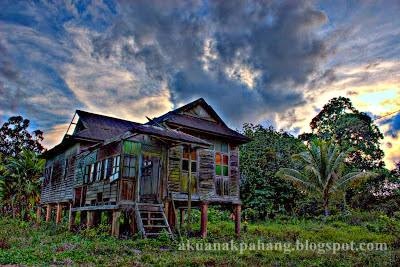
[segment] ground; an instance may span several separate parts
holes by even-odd
[[[348,215],[333,216],[328,219],[320,218],[306,219],[282,218],[261,222],[243,224],[245,228],[240,239],[236,239],[234,233],[234,223],[228,219],[230,215],[210,210],[209,233],[207,239],[194,238],[171,241],[165,236],[155,239],[144,240],[139,238],[119,239],[111,237],[106,233],[108,227],[103,225],[97,228],[82,230],[76,233],[67,232],[66,222],[60,225],[42,223],[39,227],[32,223],[8,218],[0,218],[0,264],[45,265],[73,265],[144,266],[212,266],[216,265],[231,266],[348,266],[395,266],[400,264],[400,226],[398,218],[377,214],[355,213]],[[316,249],[289,251],[280,250],[279,246],[272,250],[257,251],[249,249],[241,252],[239,247],[262,241],[265,246],[280,244],[289,244],[293,247],[301,243],[305,245],[319,242],[328,243],[386,243],[388,247],[386,251],[340,251],[334,252],[328,249]],[[204,242],[218,242],[231,245],[231,241],[237,249],[232,251],[196,251],[180,250],[186,242],[199,243],[198,248],[207,248]],[[194,230],[198,230],[198,225],[194,225]]]

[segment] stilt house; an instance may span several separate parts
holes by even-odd
[[[179,218],[181,223],[188,206],[201,209],[201,234],[204,238],[207,233],[207,214],[208,206],[213,204],[224,205],[232,208],[236,223],[236,231],[239,235],[241,204],[239,190],[239,146],[249,141],[247,137],[229,128],[209,104],[202,98],[197,100],[143,124],[77,110],[66,134],[61,143],[44,153],[46,165],[41,195],[41,206],[38,213],[45,209],[46,221],[53,219],[58,223],[68,214],[70,228],[75,227],[77,223],[90,226],[97,224],[104,217],[112,226],[112,234],[118,236],[122,229],[129,229],[133,233],[139,232],[143,237],[157,236],[163,229],[172,235]],[[125,225],[120,225],[122,215],[125,219]]]

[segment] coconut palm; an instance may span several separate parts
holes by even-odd
[[[346,172],[346,158],[352,150],[351,148],[344,151],[341,151],[340,147],[334,143],[316,139],[310,142],[306,151],[293,155],[293,159],[301,161],[302,170],[287,168],[282,168],[277,172],[277,176],[291,181],[297,186],[308,192],[317,194],[322,198],[325,215],[329,216],[329,201],[332,194],[345,190],[348,185],[360,179],[366,179],[377,174],[363,171],[356,171]]]

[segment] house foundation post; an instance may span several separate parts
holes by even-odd
[[[184,224],[185,209],[184,211],[184,209],[180,209],[180,226],[181,230]]]
[[[81,226],[85,226],[87,223],[87,212],[85,211],[80,211],[80,224]]]
[[[56,210],[56,224],[59,224],[61,222],[62,214],[62,207],[61,203],[57,203]]]
[[[208,213],[208,203],[202,203],[200,204],[201,216],[201,222],[200,226],[201,236],[202,238],[206,238],[207,236],[207,231]]]
[[[120,211],[116,210],[117,211],[113,211],[112,218],[112,236],[119,237],[120,224],[119,220],[121,213]]]
[[[37,225],[40,225],[41,221],[42,208],[40,204],[39,204],[36,211],[36,221]]]
[[[94,226],[95,214],[95,212],[93,211],[88,211],[87,214],[87,227],[89,228]]]
[[[49,222],[51,220],[51,216],[52,206],[49,204],[47,204],[46,209],[46,222]]]
[[[240,204],[236,204],[234,207],[235,211],[234,210],[235,218],[235,232],[237,236],[240,236],[241,224],[241,206]]]
[[[73,206],[71,202],[69,205],[69,224],[68,228],[70,232],[71,231],[75,225],[75,221],[76,211],[72,211]]]

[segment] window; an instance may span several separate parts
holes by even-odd
[[[45,174],[44,185],[46,185],[51,181],[53,172],[53,166],[49,166],[51,167],[47,167],[45,170]]]
[[[128,155],[124,155],[123,173],[123,177],[125,178],[129,178],[136,177],[136,156]]]
[[[109,159],[104,159],[102,162],[101,174],[101,178],[99,179],[106,179],[107,177],[108,160]]]
[[[96,169],[96,181],[100,181],[101,180],[102,170],[102,163],[101,161],[96,163],[97,168]]]
[[[85,167],[84,182],[85,183],[89,183],[90,179],[90,169],[91,165],[86,165]]]
[[[66,158],[64,164],[63,175],[63,179],[66,179],[68,170],[69,164],[68,158]]]
[[[219,143],[219,142],[215,144],[215,163],[216,185],[216,193],[219,195],[229,195],[229,163],[228,144],[224,143]]]
[[[189,154],[189,147],[184,145],[183,149],[182,162],[182,166],[181,187],[181,192],[186,192],[188,191],[189,179],[189,156],[191,160],[191,175],[192,173],[191,182],[191,187],[192,193],[197,192],[197,155],[196,150],[191,150]]]
[[[113,159],[112,169],[112,173],[110,177],[110,181],[113,181],[119,178],[120,164],[120,156],[115,156]]]
[[[89,182],[93,182],[96,174],[95,175],[96,171],[96,166],[95,166],[96,164],[94,163],[90,165],[90,171]]]
[[[185,146],[183,150],[182,165],[182,170],[185,171],[189,171],[189,148]],[[191,163],[191,169],[192,173],[197,171],[197,157],[196,150],[192,150],[190,154],[192,162]]]

